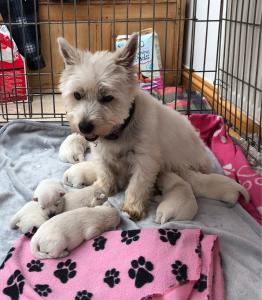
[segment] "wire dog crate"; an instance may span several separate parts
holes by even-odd
[[[113,1],[83,0],[1,0],[0,11],[2,17],[0,21],[1,28],[0,35],[1,46],[0,123],[3,124],[15,119],[30,119],[65,123],[65,114],[58,88],[59,77],[63,68],[63,62],[59,55],[56,38],[63,35],[71,43],[77,47],[92,51],[103,50],[116,50],[118,36],[126,37],[133,32],[140,32],[140,40],[138,72],[144,78],[145,71],[150,74],[147,78],[147,89],[165,104],[186,114],[196,113],[215,113],[223,116],[227,123],[229,130],[233,130],[236,134],[259,152],[261,151],[262,93],[262,53],[261,49],[262,3],[256,0],[200,0],[133,0],[117,0]],[[143,32],[150,29],[151,33],[149,63],[146,71],[141,62],[141,45],[143,38]],[[156,73],[161,74],[161,85],[154,87],[154,77]],[[20,53],[24,58],[23,64],[17,64],[17,60]],[[158,64],[153,63],[158,55]]]

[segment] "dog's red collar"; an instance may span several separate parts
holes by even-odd
[[[122,124],[116,129],[111,133],[105,136],[104,135],[104,139],[109,140],[117,140],[120,136],[123,130],[127,127],[131,120],[135,110],[135,102],[134,100],[129,110],[129,116],[125,119],[123,124]]]

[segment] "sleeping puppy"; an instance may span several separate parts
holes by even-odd
[[[53,216],[62,212],[64,207],[64,200],[65,190],[63,185],[61,181],[57,179],[53,178],[49,178],[49,179],[42,180],[38,185],[33,195],[33,200],[38,202],[38,203],[40,207],[43,211],[45,215],[49,218],[53,217]]]
[[[73,186],[75,188],[82,188],[86,186],[92,185],[95,181],[97,177],[95,170],[95,163],[91,161],[86,161],[74,165],[69,168],[64,174],[63,177],[63,181],[65,185]]]
[[[104,206],[99,206],[92,208],[81,208],[60,214],[52,218],[42,225],[33,237],[30,244],[32,254],[39,259],[56,258],[67,256],[70,252],[72,250],[77,247],[85,240],[91,239],[110,229],[114,229],[120,224],[120,216],[118,212],[115,208]]]
[[[34,201],[30,201],[23,206],[12,218],[10,224],[10,228],[13,229],[20,229],[22,233],[26,233],[30,231],[33,227],[39,228],[48,218],[48,217],[40,207],[38,203]]]
[[[248,191],[242,186],[234,180],[224,175],[216,174],[203,174],[199,172],[188,171],[186,174],[187,181],[191,184],[194,193],[196,197],[203,197],[220,200],[224,202],[230,203],[232,205],[236,204],[241,193],[244,197],[247,203],[250,199]]]
[[[197,213],[198,207],[195,196],[189,183],[186,182],[180,177],[174,173],[168,172],[159,176],[158,181],[158,186],[164,196],[160,196],[161,202],[158,206],[156,212],[156,223],[163,224],[167,222],[172,218],[177,221],[184,220],[192,220]]]
[[[76,163],[80,162],[84,160],[84,155],[86,151],[89,147],[88,143],[84,137],[77,133],[73,133],[67,137],[61,145],[59,151],[59,159],[64,162],[68,162],[73,164]]]

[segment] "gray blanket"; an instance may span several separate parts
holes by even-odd
[[[31,199],[32,193],[39,181],[48,177],[61,177],[63,173],[70,165],[59,161],[58,156],[58,150],[62,141],[69,133],[69,128],[60,126],[26,121],[15,121],[4,126],[0,131],[0,262],[2,261],[7,251],[19,236],[18,232],[10,230],[8,226],[10,218],[25,202]],[[220,237],[221,248],[226,290],[226,299],[233,300],[255,300],[262,299],[261,280],[261,234],[259,225],[237,204],[233,209],[221,202],[208,199],[198,199],[199,211],[195,219],[189,222],[179,222],[173,221],[168,223],[163,227],[176,228],[202,228],[204,232],[216,234]],[[122,216],[121,229],[127,229],[158,226],[154,221],[155,209],[157,204],[152,200],[148,217],[142,221],[136,223]],[[123,200],[123,193],[108,199],[118,209]],[[219,173],[219,169],[214,158],[214,165]]]

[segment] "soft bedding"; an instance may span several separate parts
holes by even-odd
[[[31,199],[32,193],[39,181],[47,177],[61,177],[63,173],[70,165],[59,161],[58,156],[58,150],[62,141],[69,133],[69,128],[60,126],[44,124],[26,121],[15,121],[3,127],[0,132],[0,261],[4,259],[9,249],[14,246],[14,241],[21,235],[17,232],[11,231],[8,226],[10,218],[25,202]],[[222,261],[225,283],[225,291],[226,299],[259,299],[261,295],[261,286],[259,280],[261,272],[260,268],[261,260],[261,234],[260,227],[253,217],[244,210],[242,206],[238,204],[233,208],[229,208],[226,204],[209,199],[198,199],[199,211],[195,219],[189,222],[173,221],[166,224],[163,228],[183,229],[188,228],[200,228],[206,233],[218,235],[220,241]],[[148,227],[159,227],[154,221],[155,209],[157,204],[152,200],[148,217],[141,221],[136,223],[123,216],[121,225],[119,229],[126,230]],[[115,207],[120,207],[123,200],[123,193],[109,199]],[[20,274],[15,274],[13,269],[13,277],[9,281],[21,279]],[[217,164],[216,160],[213,156],[214,165],[218,173],[222,170]],[[7,266],[15,249],[11,249],[8,255],[9,260],[5,261]]]

